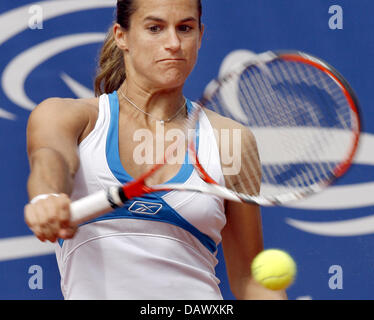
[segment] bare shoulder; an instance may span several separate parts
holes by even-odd
[[[220,156],[222,172],[224,176],[226,185],[235,190],[247,194],[258,194],[260,188],[261,176],[261,167],[257,144],[255,137],[249,128],[236,121],[212,111],[204,109],[205,112],[213,128]]]
[[[241,135],[245,138],[241,141],[245,142],[250,145],[256,144],[256,142],[255,138],[253,134],[249,128],[243,125],[238,122],[231,119],[227,117],[225,117],[211,110],[204,108],[204,111],[208,118],[213,128],[219,131],[225,129],[232,130],[236,129],[241,130]]]
[[[99,102],[98,103],[99,98],[76,99],[66,98],[62,98],[52,97],[54,98],[49,98],[43,101],[34,109],[33,113],[38,113],[45,112],[52,113],[57,112],[61,115],[67,114],[68,115],[72,113],[76,116],[81,113],[84,115],[88,115],[92,113],[97,115]]]
[[[99,98],[76,99],[64,98],[48,98],[40,103],[31,113],[28,123],[28,134],[35,132],[44,132],[44,134],[50,134],[51,130],[57,133],[63,133],[63,131],[70,132],[81,141],[86,137],[93,128],[97,119],[99,107]]]

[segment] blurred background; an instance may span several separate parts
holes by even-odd
[[[351,84],[360,101],[363,124],[363,131],[358,154],[352,168],[346,176],[324,192],[289,207],[262,208],[265,248],[280,248],[287,251],[295,258],[298,268],[296,281],[288,290],[289,299],[372,299],[374,281],[374,107],[372,102],[373,82],[371,75],[374,69],[374,22],[372,15],[374,4],[373,0],[203,0],[203,21],[205,25],[205,35],[198,62],[185,87],[185,96],[196,100],[209,81],[218,75],[223,60],[232,54],[237,59],[244,59],[251,51],[257,53],[269,50],[295,49],[316,55],[334,66]],[[106,32],[113,20],[116,0],[48,0],[36,2],[31,0],[0,0],[0,7],[0,199],[0,299],[62,299],[58,269],[52,247],[41,243],[32,236],[23,219],[23,207],[28,201],[26,186],[29,169],[26,153],[25,131],[30,110],[47,97],[64,97],[77,98],[93,96],[93,81],[98,53]],[[233,300],[228,284],[221,248],[218,253],[219,263],[217,271],[224,298]]]

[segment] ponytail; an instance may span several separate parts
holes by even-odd
[[[113,26],[111,26],[105,40],[101,50],[99,59],[98,63],[98,67],[94,84],[95,96],[99,96],[104,93],[110,93],[118,89],[126,78],[125,67],[124,62],[123,53],[117,46],[114,37],[113,30]]]

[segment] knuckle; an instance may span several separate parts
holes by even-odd
[[[69,199],[69,198],[65,193],[61,193],[59,196],[60,199],[65,200],[65,201]]]
[[[47,215],[43,214],[40,218],[39,220],[39,224],[41,227],[42,228],[49,228],[49,226],[51,223],[50,221],[51,217]]]
[[[47,240],[53,243],[54,242],[58,239],[57,238],[56,236],[50,236]]]
[[[29,219],[33,212],[33,209],[31,205],[27,205],[26,207],[25,205],[24,211],[24,215],[25,219]]]
[[[25,219],[25,222],[27,226],[31,229],[35,226],[35,223],[29,220],[30,219]]]
[[[40,236],[36,235],[36,236],[40,241],[45,242],[45,238],[42,236]]]
[[[33,224],[33,222],[31,218],[30,213],[27,213],[27,211],[24,215],[24,219],[25,223],[29,226],[32,226]]]
[[[45,241],[45,235],[39,230],[34,230],[36,229],[32,230],[35,236],[41,241]]]
[[[51,225],[49,224],[53,224],[58,220],[55,218],[58,218],[54,215],[49,215],[46,220],[46,224]]]
[[[47,228],[48,224],[47,220],[43,220],[39,222],[39,224],[40,228],[45,229]]]
[[[61,194],[60,196],[56,198],[58,201],[64,204],[66,204],[70,203],[70,198],[65,194]]]

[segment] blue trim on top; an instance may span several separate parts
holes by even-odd
[[[111,117],[109,129],[107,137],[106,146],[106,151],[107,161],[110,169],[116,178],[123,184],[128,182],[134,180],[133,178],[126,170],[123,166],[119,154],[119,127],[118,123],[119,117],[119,106],[118,95],[116,91],[108,95],[110,104]],[[193,171],[193,165],[189,163],[188,158],[189,160],[188,149],[185,155],[184,164],[182,164],[180,169],[177,174],[165,183],[182,183],[186,181]],[[191,101],[187,99],[187,112],[190,113],[193,107]],[[198,137],[199,130],[196,135]],[[197,141],[197,148],[198,146],[198,139]]]
[[[84,224],[95,222],[116,219],[136,219],[162,222],[174,225],[187,231],[197,238],[211,253],[215,253],[217,249],[215,242],[208,236],[200,231],[181,216],[165,201],[159,197],[158,193],[152,193],[144,196],[135,198],[128,201],[121,207],[107,214],[92,220]],[[155,214],[137,213],[128,209],[136,202],[145,202],[159,205],[163,207]]]
[[[123,184],[129,181],[133,178],[127,173],[122,164],[119,155],[119,139],[118,135],[119,131],[118,125],[119,115],[119,106],[118,97],[115,91],[114,93],[108,95],[110,108],[110,125],[107,136],[106,145],[106,155],[107,161],[111,171],[118,180]]]
[[[186,220],[165,201],[161,197],[169,191],[159,191],[129,200],[120,208],[83,224],[83,225],[98,221],[127,218],[158,221],[175,225],[189,232],[193,235],[212,253],[216,252],[217,247],[214,241],[208,236],[200,231]],[[109,99],[111,116],[110,125],[107,136],[106,147],[106,151],[107,161],[111,171],[118,180],[123,184],[134,180],[127,172],[122,165],[119,155],[118,141],[119,141],[118,135],[119,131],[118,123],[119,115],[119,105],[117,92],[108,95]],[[193,172],[193,165],[189,163],[189,155],[187,150],[184,163],[177,174],[166,183],[182,183],[186,181]],[[136,201],[152,203],[163,207],[155,214],[148,214],[131,211],[129,209]],[[196,142],[196,152],[198,150],[200,139],[199,141],[200,126],[197,122]],[[193,107],[191,101],[187,100],[187,111],[189,115]],[[58,243],[62,246],[64,240],[59,238]]]

